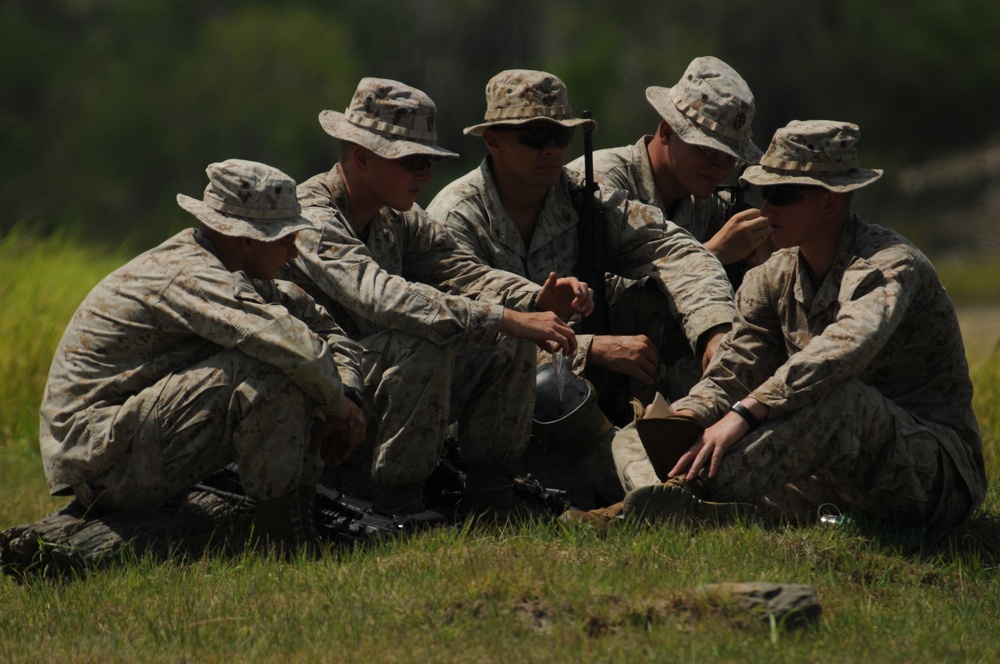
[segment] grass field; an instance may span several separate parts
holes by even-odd
[[[77,579],[22,583],[0,576],[0,662],[235,661],[457,662],[679,661],[878,662],[1000,661],[996,627],[1000,614],[1000,498],[998,494],[998,426],[1000,292],[989,292],[979,282],[989,265],[941,265],[941,273],[959,306],[976,388],[976,407],[983,432],[991,487],[985,507],[967,524],[944,540],[924,543],[911,532],[867,532],[860,524],[768,530],[754,525],[702,530],[679,526],[641,529],[625,527],[605,538],[586,532],[565,532],[546,521],[501,531],[434,531],[404,542],[307,561],[279,562],[254,555],[210,556],[193,562],[136,560]],[[0,305],[0,469],[6,500],[0,502],[0,529],[37,519],[66,503],[47,497],[37,447],[37,409],[51,354],[72,311],[91,286],[125,257],[77,247],[66,237],[37,243],[11,237],[0,241]],[[698,585],[727,581],[799,582],[816,587],[824,610],[816,628],[793,631],[702,602],[692,592]]]

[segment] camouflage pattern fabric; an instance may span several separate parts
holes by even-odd
[[[701,334],[716,325],[731,323],[734,315],[733,293],[724,270],[717,260],[687,233],[652,207],[629,201],[625,191],[602,188],[602,204],[607,213],[607,271],[634,281],[650,281],[664,295],[662,304],[687,340],[691,355]],[[548,191],[529,246],[525,244],[502,204],[486,157],[479,168],[445,187],[428,206],[428,213],[448,229],[464,249],[470,250],[489,265],[525,276],[540,284],[552,270],[560,276],[574,274],[579,252],[577,233],[578,215],[572,203],[570,191],[583,186],[576,173],[565,170],[559,184]],[[575,373],[583,374],[592,339],[591,335],[577,335],[578,350],[571,363]]]
[[[725,216],[726,204],[717,194],[703,200],[692,196],[683,197],[672,209],[667,209],[657,189],[647,147],[653,136],[647,135],[639,139],[634,145],[595,151],[593,157],[594,180],[609,188],[621,189],[628,192],[628,198],[658,208],[664,217],[686,230],[699,242],[704,243],[716,234],[728,220]],[[569,163],[567,167],[582,176],[584,172],[584,161],[581,157]]]
[[[353,338],[358,339],[386,329],[399,330],[442,345],[461,339],[480,344],[492,344],[497,338],[503,307],[526,311],[540,287],[528,280],[490,268],[459,247],[449,234],[432,222],[416,204],[408,213],[383,208],[367,226],[364,238],[358,237],[352,226],[350,201],[340,172],[336,165],[330,172],[315,176],[299,185],[298,196],[304,209],[325,211],[321,232],[302,232],[297,241],[301,253],[286,273],[332,312]]]
[[[438,460],[448,422],[458,421],[462,455],[468,464],[505,464],[521,454],[529,433],[534,384],[534,344],[500,337],[498,328],[504,307],[527,311],[540,287],[521,277],[490,268],[459,247],[447,232],[432,223],[418,206],[405,213],[384,207],[368,225],[363,239],[352,228],[350,201],[337,166],[328,173],[320,174],[299,185],[299,200],[305,208],[328,212],[321,231],[299,234],[300,255],[288,274],[333,311],[350,335],[364,346],[365,387],[369,402],[367,416],[377,424],[372,475],[381,487],[409,485],[426,479]]]
[[[365,350],[363,363],[366,392],[366,416],[378,426],[373,427],[372,475],[377,486],[401,486],[423,482],[432,472],[440,456],[447,426],[455,420],[458,424],[457,433],[463,460],[471,467],[508,465],[520,458],[526,444],[532,413],[535,369],[533,344],[504,336],[496,347],[463,343],[439,345],[425,339],[394,330],[384,330],[360,341]]]
[[[841,234],[833,267],[817,285],[794,248],[778,251],[767,263],[749,272],[738,294],[739,316],[731,334],[724,340],[705,378],[672,407],[692,410],[705,427],[722,417],[734,401],[750,396],[770,407],[769,420],[726,453],[718,475],[707,483],[714,499],[748,501],[814,475],[825,479],[847,507],[865,513],[943,527],[959,522],[985,498],[986,482],[980,435],[971,403],[972,386],[955,311],[930,262],[913,245],[895,233],[852,215]],[[614,446],[634,447],[625,437]]]
[[[132,441],[129,450],[106,472],[74,487],[75,493],[86,503],[113,510],[153,507],[234,460],[238,463],[241,483],[248,496],[261,500],[280,498],[300,486],[314,486],[324,468],[318,450],[309,450],[309,434],[313,419],[314,403],[281,371],[238,350],[225,350],[192,367],[174,372],[130,399],[122,406],[114,423],[112,437]]]
[[[346,338],[330,316],[294,284],[248,279],[244,273],[228,271],[201,230],[188,229],[116,270],[93,289],[75,313],[55,353],[41,407],[40,444],[48,485],[53,494],[75,487],[82,498],[94,499],[87,482],[103,476],[105,490],[120,483],[119,499],[107,498],[120,509],[155,503],[198,480],[224,462],[235,459],[247,470],[246,489],[256,498],[266,498],[300,478],[313,414],[339,413],[345,405],[342,386],[360,387],[360,347]],[[251,460],[256,449],[268,456]]]

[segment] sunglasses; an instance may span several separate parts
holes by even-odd
[[[575,134],[575,129],[561,126],[526,126],[524,127],[505,127],[504,130],[517,132],[518,136],[517,140],[520,144],[533,149],[541,150],[549,146],[552,141],[560,148],[565,148],[571,143]]]
[[[770,185],[761,188],[761,196],[764,201],[768,201],[772,206],[789,206],[800,202],[804,197],[804,192],[817,187],[794,185]]]
[[[714,149],[699,145],[696,146],[710,163],[717,163],[724,166],[729,167],[735,166],[737,159],[727,153]]]
[[[428,155],[412,155],[395,160],[411,173],[418,173],[431,168],[437,160],[436,157]]]

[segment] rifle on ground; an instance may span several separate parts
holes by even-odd
[[[444,512],[453,512],[461,500],[464,492],[467,467],[461,458],[458,440],[448,435],[445,439],[441,457],[426,485],[425,502]],[[565,491],[544,486],[530,475],[514,477],[513,491],[515,496],[529,504],[540,507],[553,516],[557,516],[572,508]]]
[[[315,524],[320,537],[331,542],[350,545],[367,544],[404,536],[428,527],[442,525],[446,522],[443,514],[429,511],[414,515],[395,515],[378,511],[372,502],[348,496],[319,482],[316,487],[316,501],[314,511]],[[230,501],[242,511],[251,512],[255,501],[246,495],[239,478],[238,467],[234,462],[216,471],[194,488],[211,493]]]

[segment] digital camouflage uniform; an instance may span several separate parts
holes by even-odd
[[[701,335],[717,325],[731,323],[734,313],[732,289],[719,262],[687,233],[664,218],[655,208],[630,201],[623,190],[601,189],[601,204],[606,213],[606,271],[632,280],[647,280],[664,294],[660,339],[654,329],[640,330],[647,333],[661,351],[663,363],[694,358],[694,350]],[[577,175],[566,169],[558,185],[549,189],[529,246],[527,247],[500,201],[487,156],[480,167],[443,188],[428,207],[429,214],[442,222],[463,247],[468,249],[491,266],[523,275],[539,284],[553,271],[562,276],[575,273],[579,255],[577,232],[579,216],[572,202],[570,191],[583,185]],[[697,380],[701,367],[689,361],[686,374],[673,377],[673,386],[665,389],[678,396]],[[577,335],[578,349],[571,363],[574,372],[583,376],[593,335]],[[618,317],[628,318],[628,312],[620,310]],[[619,302],[618,309],[628,308]]]
[[[286,282],[254,280],[226,268],[202,230],[188,229],[127,263],[102,280],[79,306],[55,353],[41,405],[41,451],[50,490],[59,495],[71,488],[84,503],[111,509],[130,509],[153,505],[190,486],[232,460],[238,461],[246,494],[261,500],[282,496],[298,486],[316,482],[322,467],[318,452],[307,452],[313,415],[339,412],[344,406],[343,386],[360,387],[358,346],[344,337],[332,319],[297,286]]]
[[[300,184],[299,197],[304,207],[327,211],[321,232],[300,233],[295,279],[329,307],[354,340],[362,344],[367,407],[378,425],[373,475],[379,486],[399,486],[425,481],[438,461],[448,423],[458,420],[462,457],[472,467],[512,464],[523,452],[530,425],[535,365],[533,344],[504,336],[498,339],[503,307],[527,310],[539,287],[517,276],[490,269],[458,246],[442,228],[432,225],[419,205],[404,213],[384,207],[369,224],[365,238],[359,238],[351,225],[351,205],[338,167]],[[434,284],[470,297],[449,295],[433,288]]]
[[[623,377],[621,387],[606,380],[607,371],[587,366],[593,335],[577,333],[577,350],[570,362],[572,372],[589,380],[601,392],[623,403],[631,396],[648,402],[656,389],[678,397],[701,376],[700,361],[695,358],[701,336],[712,327],[731,322],[734,312],[732,290],[720,263],[679,227],[665,220],[657,209],[627,200],[625,191],[604,189],[596,202],[605,222],[604,253],[608,280],[609,334],[646,334],[659,352],[661,362],[653,387]],[[527,246],[503,205],[492,171],[491,156],[486,157],[478,168],[445,187],[428,206],[428,213],[452,233],[459,243],[491,266],[519,274],[541,284],[549,274],[580,276],[578,228],[580,217],[573,199],[582,200],[583,181],[565,167],[559,180],[546,194]],[[530,70],[508,70],[495,75],[487,84],[485,122],[464,129],[465,134],[478,135],[495,126],[514,127],[528,123],[551,123],[568,129],[597,127],[593,120],[574,117],[564,82],[550,73]],[[554,433],[566,441],[550,448],[560,458],[556,460],[533,448],[525,461],[531,473],[568,489],[583,481],[609,501],[618,500],[622,489],[611,468],[611,437],[606,420],[579,440],[565,438],[565,432],[576,432],[578,424],[557,425]],[[628,416],[621,403],[610,406],[609,415],[619,421]],[[551,353],[539,352],[539,364],[549,362]],[[632,281],[641,283],[631,288],[623,288]],[[564,465],[573,473],[563,474]]]
[[[672,407],[692,410],[704,428],[718,421],[736,401],[750,396],[769,407],[767,419],[726,451],[715,477],[705,480],[703,499],[724,502],[771,502],[784,509],[783,496],[794,495],[806,506],[829,500],[858,514],[891,518],[903,523],[945,528],[961,521],[985,498],[986,480],[979,432],[971,403],[972,388],[956,313],[929,260],[903,237],[852,214],[842,228],[831,268],[817,284],[798,248],[778,250],[764,265],[749,271],[737,297],[739,314],[731,334],[722,342],[704,379]],[[849,191],[874,181],[882,172],[858,168],[855,147],[858,131],[855,125],[823,121],[793,122],[778,132],[760,166],[743,175],[750,183],[822,186],[835,191]],[[615,458],[627,489],[656,482],[633,425],[623,430],[614,441]]]
[[[594,180],[607,188],[622,189],[628,193],[628,198],[658,208],[663,216],[687,231],[702,244],[715,235],[728,220],[726,216],[727,201],[716,194],[707,199],[699,199],[693,196],[686,196],[668,209],[657,189],[647,147],[653,136],[645,135],[634,145],[595,151],[593,157]],[[569,163],[568,168],[582,175],[584,171],[583,156]]]
[[[755,105],[754,97],[748,85],[733,68],[717,58],[705,56],[693,59],[676,85],[669,88],[650,85],[646,92],[647,99],[660,116],[683,141],[727,154],[739,162],[756,163],[762,153],[751,139]],[[704,200],[688,194],[668,207],[657,188],[655,175],[649,155],[649,144],[658,136],[644,135],[634,145],[597,150],[593,153],[593,172],[595,181],[608,187],[626,190],[629,198],[658,208],[664,216],[683,228],[702,244],[709,240],[728,222],[728,207],[731,197],[729,191],[719,191]],[[741,264],[728,267],[737,287],[744,268]],[[569,164],[569,168],[583,175],[585,167],[584,158],[580,157]]]

